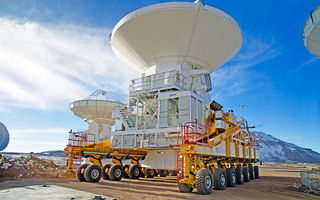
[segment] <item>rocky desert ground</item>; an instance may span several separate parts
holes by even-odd
[[[320,194],[309,194],[304,192],[305,188],[300,186],[300,171],[305,171],[317,167],[316,165],[304,164],[276,163],[265,163],[260,165],[260,178],[241,185],[221,191],[214,191],[209,196],[197,194],[195,190],[193,193],[180,193],[176,186],[176,177],[172,176],[151,178],[140,178],[139,180],[123,179],[119,182],[101,180],[97,183],[78,182],[73,174],[68,174],[64,173],[62,168],[50,161],[46,161],[33,157],[15,159],[7,169],[1,166],[0,173],[0,191],[5,189],[12,188],[36,185],[54,185],[74,189],[77,191],[84,191],[93,193],[97,195],[101,195],[111,197],[115,199],[151,199],[155,200],[160,199],[230,199],[238,200],[243,199],[320,199]]]

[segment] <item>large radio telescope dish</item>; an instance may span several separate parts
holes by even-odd
[[[91,94],[90,96],[83,100],[79,100],[71,103],[70,105],[70,109],[73,114],[89,122],[89,123],[94,121],[95,122],[99,124],[107,124],[112,125],[116,122],[112,118],[112,112],[115,108],[121,104],[121,98],[117,95],[111,92],[103,90],[98,90]]]
[[[8,145],[9,141],[9,133],[5,125],[0,122],[0,151],[4,150]]]
[[[311,54],[316,56],[320,57],[320,4],[318,7],[311,12],[310,16],[307,20],[304,26],[303,33],[304,44]]]
[[[114,28],[110,37],[110,43],[113,50],[117,56],[130,65],[142,71],[150,67],[161,63],[178,61],[187,62],[204,67],[210,72],[218,67],[233,57],[240,49],[242,42],[241,32],[237,23],[231,16],[220,10],[207,5],[205,6],[198,1],[194,3],[190,2],[173,2],[156,4],[142,8],[132,12],[120,20]]]

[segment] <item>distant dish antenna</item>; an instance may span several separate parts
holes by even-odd
[[[5,125],[0,122],[0,151],[4,150],[8,145],[9,141],[9,133]]]
[[[95,134],[95,140],[103,140],[111,137],[111,126],[115,124],[115,120],[112,116],[113,111],[119,106],[123,105],[120,97],[116,94],[109,91],[101,90],[97,90],[85,99],[76,101],[70,104],[70,109],[72,113],[78,117],[83,119],[89,124],[89,128],[88,132],[91,134]]]
[[[70,106],[71,112],[75,115],[83,119],[89,123],[95,122],[99,124],[105,124],[112,125],[116,122],[115,121],[112,117],[112,113],[114,109],[118,106],[122,105],[121,100],[121,98],[116,94],[109,91],[101,90],[97,90],[85,99],[83,100],[79,100],[71,103]]]
[[[320,57],[320,33],[319,29],[320,25],[320,5],[312,11],[309,17],[304,26],[303,33],[303,38],[305,47],[309,50],[309,52],[313,55]]]

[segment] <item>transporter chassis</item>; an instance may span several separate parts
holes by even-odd
[[[199,194],[210,194],[213,188],[216,190],[223,190],[227,187],[234,187],[238,184],[242,184],[259,177],[259,167],[253,164],[258,161],[258,138],[254,138],[249,132],[247,125],[243,126],[243,120],[235,126],[216,136],[205,134],[196,130],[198,128],[204,130],[207,128],[195,122],[191,122],[179,125],[179,131],[177,143],[177,183],[180,192],[192,192],[195,188]],[[223,142],[226,143],[225,156],[220,156],[213,152],[212,149],[219,148]],[[234,152],[229,148],[234,145]],[[249,154],[246,153],[248,149]]]
[[[144,148],[113,148],[110,139],[98,142],[91,142],[89,139],[91,134],[70,132],[69,145],[65,148],[65,152],[69,154],[68,167],[68,172],[77,169],[76,176],[79,181],[98,182],[102,177],[104,180],[119,181],[123,178],[137,179],[140,177],[152,178],[159,175],[163,178],[170,173],[177,176],[177,185],[180,192],[192,192],[195,188],[199,194],[210,194],[213,188],[216,190],[223,190],[227,187],[234,187],[238,184],[242,184],[259,177],[259,167],[254,165],[259,159],[259,153],[258,146],[259,139],[250,134],[247,122],[243,119],[239,122],[235,123],[230,120],[230,114],[226,113],[223,119],[230,127],[224,131],[220,131],[214,127],[215,116],[211,114],[206,121],[208,125],[203,125],[196,122],[188,122],[184,124],[180,124],[177,133],[177,143],[176,147],[177,155],[176,170],[158,169],[153,169],[141,167],[140,162],[144,160],[150,149]],[[86,163],[81,165],[77,160],[81,161],[81,158],[88,158],[91,164]],[[103,164],[102,159],[111,159],[112,164]],[[129,160],[131,164],[124,164],[122,160]],[[96,141],[93,137],[92,141]]]

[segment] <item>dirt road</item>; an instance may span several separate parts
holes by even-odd
[[[120,182],[115,182],[102,180],[98,183],[87,183],[83,182],[79,183],[75,178],[55,179],[24,179],[17,181],[8,181],[0,183],[0,189],[19,186],[39,184],[53,184],[80,190],[96,193],[102,195],[113,197],[119,200],[124,199],[150,199],[154,200],[161,199],[195,199],[199,200],[204,199],[227,199],[240,200],[244,199],[248,200],[253,199],[314,199],[320,199],[320,196],[293,191],[287,188],[295,183],[300,183],[299,172],[305,168],[295,167],[282,167],[269,166],[260,169],[261,178],[242,185],[238,185],[234,188],[228,188],[222,191],[213,191],[213,193],[209,195],[200,195],[195,192],[191,193],[181,193],[177,190],[175,177],[170,176],[165,178],[157,177],[152,179],[142,178],[138,180],[124,179]]]

